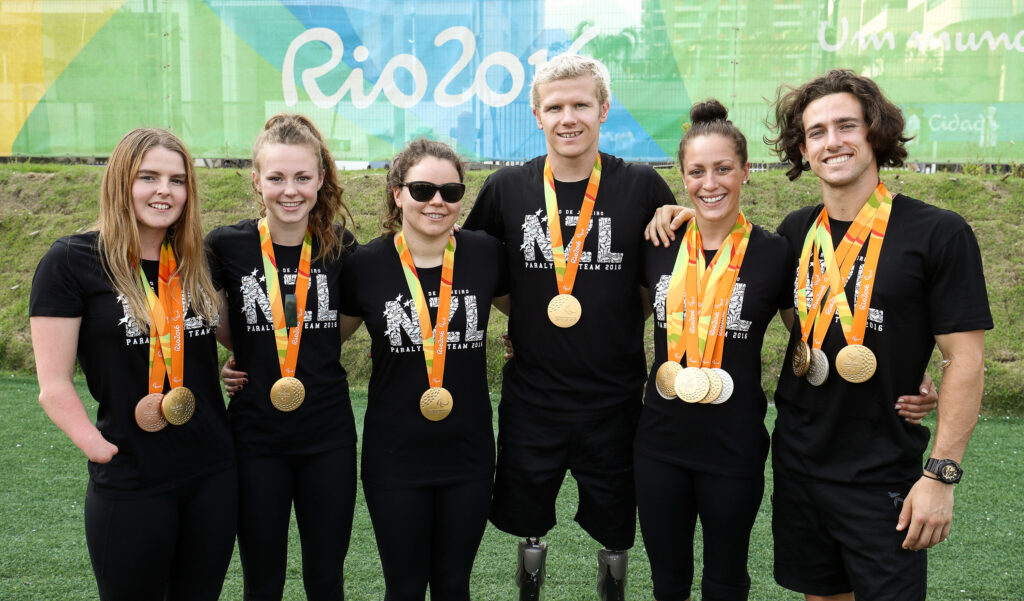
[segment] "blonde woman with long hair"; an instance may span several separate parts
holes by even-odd
[[[84,507],[86,538],[101,600],[133,599],[217,600],[233,549],[237,509],[237,484],[233,448],[217,377],[215,293],[203,251],[195,175],[190,155],[176,135],[148,127],[127,133],[111,154],[103,178],[98,222],[94,230],[58,239],[38,264],[31,291],[30,322],[42,406],[50,418],[89,459],[89,480]],[[74,385],[76,357],[98,406],[96,424],[92,423]]]

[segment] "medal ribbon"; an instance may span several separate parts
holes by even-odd
[[[430,388],[442,387],[443,380],[452,289],[455,246],[455,237],[450,235],[443,254],[436,329],[431,326],[428,305],[409,249],[405,241],[404,234],[400,231],[394,238],[395,247],[399,255],[410,294],[414,301],[420,326],[422,345]]]
[[[666,324],[669,358],[679,362],[685,349],[688,367],[720,367],[724,348],[725,326],[730,298],[746,251],[752,226],[741,212],[729,234],[709,265],[705,265],[702,238],[695,220],[691,220],[684,235],[685,244],[680,246],[666,298]],[[682,283],[685,272],[685,289]]]
[[[170,239],[165,239],[161,246],[158,276],[158,291],[154,292],[141,266],[139,268],[141,279],[146,296],[150,325],[149,379],[148,393],[162,393],[165,374],[170,373],[169,381],[171,390],[183,385],[184,317],[183,295],[175,258]]]
[[[841,327],[848,344],[862,344],[878,260],[891,209],[892,196],[880,182],[851,225],[837,248],[833,251],[831,228],[826,209],[823,208],[815,226],[808,233],[808,239],[813,238],[813,244],[808,245],[807,239],[801,257],[798,297],[801,313],[802,338],[806,341],[813,322],[813,348],[820,349],[834,314],[838,313]],[[857,306],[852,314],[845,292],[845,284],[851,275],[853,266],[866,240],[868,244],[868,252],[855,295]],[[815,303],[808,312],[805,305],[807,260],[812,255],[815,259],[815,274],[817,282],[814,295]],[[823,312],[817,311],[826,288],[830,295]],[[820,251],[826,267],[823,275],[817,259]]]
[[[307,228],[301,250],[295,287],[296,303],[296,325],[289,330],[287,323],[271,236],[266,218],[262,218],[258,225],[265,282],[270,303],[275,335],[275,340],[282,377],[294,377],[303,327],[310,275],[311,235]]]
[[[576,276],[585,238],[588,231],[601,177],[601,159],[598,155],[591,173],[572,240],[568,252],[568,261],[566,257],[566,251],[563,247],[562,236],[554,179],[551,167],[547,157],[544,164],[545,194],[545,203],[554,267],[559,294],[571,294]]]

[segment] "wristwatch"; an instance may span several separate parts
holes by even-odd
[[[929,458],[924,466],[924,470],[936,476],[939,481],[949,484],[954,484],[960,481],[963,471],[959,464],[955,461],[950,459],[943,459]]]

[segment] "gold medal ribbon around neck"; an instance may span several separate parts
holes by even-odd
[[[279,364],[282,377],[294,377],[303,328],[310,276],[311,250],[311,235],[307,228],[302,244],[295,287],[296,305],[296,325],[288,329],[287,322],[271,235],[266,218],[259,220],[259,234],[265,281],[271,307]]]

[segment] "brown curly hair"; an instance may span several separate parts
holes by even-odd
[[[767,123],[768,127],[778,133],[776,137],[764,136],[764,141],[783,160],[789,162],[791,166],[787,173],[789,180],[795,180],[805,171],[810,170],[810,166],[803,157],[799,147],[805,142],[803,112],[811,102],[831,94],[848,93],[859,99],[868,129],[867,139],[874,151],[877,165],[897,167],[902,166],[908,154],[904,144],[913,138],[903,135],[905,121],[901,110],[885,96],[879,87],[873,80],[845,69],[833,69],[824,75],[795,88],[785,84],[778,88],[773,106],[774,120]]]
[[[253,170],[258,176],[260,169],[260,152],[268,144],[300,145],[310,148],[318,158],[319,167],[324,173],[323,184],[317,194],[317,202],[310,212],[307,226],[318,247],[314,260],[325,258],[332,261],[339,258],[344,244],[340,234],[353,219],[350,211],[343,199],[343,189],[338,180],[335,162],[320,132],[309,118],[299,114],[279,113],[268,120],[254,143],[253,154]],[[266,216],[266,208],[261,195],[257,192],[257,199],[260,216]],[[340,223],[341,229],[333,227],[336,220]]]
[[[387,174],[384,192],[384,203],[380,221],[382,235],[394,234],[402,229],[402,212],[395,200],[395,190],[399,189],[405,182],[405,178],[409,170],[427,156],[451,162],[458,172],[460,182],[464,181],[464,167],[456,152],[449,146],[442,142],[422,138],[418,138],[410,142],[392,161]]]

